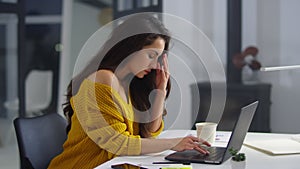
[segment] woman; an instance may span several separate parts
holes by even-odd
[[[202,153],[209,153],[204,149],[199,146],[199,142],[210,146],[208,142],[204,142],[196,137],[188,136],[183,138],[165,139],[154,139],[163,129],[164,124],[162,118],[166,112],[164,108],[164,101],[168,97],[170,90],[170,82],[168,70],[168,64],[166,52],[169,47],[170,37],[167,30],[157,18],[146,14],[140,14],[129,18],[113,30],[111,37],[90,64],[79,74],[71,81],[68,87],[67,100],[63,111],[69,120],[69,126],[67,127],[68,137],[63,146],[64,148],[63,152],[51,161],[49,168],[93,168],[119,155],[138,155],[159,152],[170,149],[177,151],[181,151],[189,149],[195,149]],[[137,34],[131,33],[127,34],[132,30],[139,30]]]

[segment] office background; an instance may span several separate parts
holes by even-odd
[[[57,57],[59,64],[55,60],[47,63],[56,63],[56,69],[59,73],[58,88],[57,87],[58,102],[55,106],[55,111],[62,114],[61,105],[66,87],[73,74],[73,69],[79,52],[86,41],[93,33],[106,23],[112,20],[111,1],[102,0],[100,6],[78,0],[58,0],[50,4],[43,1],[39,5],[28,0],[24,1],[28,8],[40,8],[42,13],[36,13],[26,14],[25,21],[27,28],[34,25],[38,28],[30,28],[35,32],[50,32],[45,41],[50,42],[52,53],[48,52],[44,59],[51,56]],[[242,36],[241,51],[249,46],[255,46],[260,50],[257,57],[263,66],[279,66],[300,64],[298,51],[300,43],[300,22],[296,21],[300,13],[297,8],[300,4],[299,0],[242,0]],[[19,159],[15,148],[12,152],[4,147],[15,144],[11,123],[12,119],[18,116],[17,85],[17,54],[16,50],[17,46],[16,25],[18,21],[17,17],[12,14],[0,13],[0,41],[1,45],[0,58],[1,74],[0,117],[0,159],[4,160],[1,164],[10,162],[6,158]],[[185,19],[196,26],[205,33],[214,45],[225,68],[227,63],[227,0],[162,0],[162,11]],[[300,116],[299,108],[300,92],[298,88],[300,84],[300,69],[283,71],[258,73],[259,83],[266,83],[271,84],[270,125],[271,132],[299,133],[300,126],[299,122]],[[37,115],[36,110],[50,108],[53,88],[52,82],[56,75],[50,71],[34,71],[25,81],[28,100],[26,110],[28,114],[33,112]],[[181,87],[182,97],[187,98],[181,108],[181,112],[173,114],[178,108],[171,103],[176,103],[177,92],[173,92],[167,106],[169,113],[165,119],[167,128],[180,129],[189,129],[193,125],[192,102],[190,86],[193,82],[179,69],[175,69],[178,65],[172,65],[170,73],[179,74],[179,81],[185,81]],[[208,81],[208,77],[199,66],[188,63],[192,70],[196,72],[199,82]],[[193,32],[181,32],[188,36],[193,37]],[[26,46],[30,46],[34,43],[28,39]],[[27,31],[27,38],[40,35],[36,34],[31,36]],[[142,1],[142,4],[147,5],[151,1]],[[1,0],[1,2],[15,2],[17,1]],[[48,25],[47,29],[42,25]],[[122,5],[126,6],[127,2]]]

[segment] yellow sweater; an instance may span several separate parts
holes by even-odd
[[[134,117],[133,108],[131,103],[126,103],[116,91],[109,86],[91,81],[87,79],[83,81],[77,94],[71,98],[71,103],[74,113],[71,119],[72,122],[71,129],[68,134],[68,137],[63,146],[63,152],[54,158],[51,162],[48,168],[50,169],[54,168],[55,169],[61,168],[65,169],[72,168],[88,169],[93,168],[119,155],[140,155],[141,151],[141,140],[139,135],[139,128],[138,123],[134,122]],[[151,135],[154,137],[161,133],[164,126],[162,122],[160,129]]]

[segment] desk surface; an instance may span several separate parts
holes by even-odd
[[[242,146],[241,152],[246,153],[246,164],[245,168],[250,169],[268,168],[277,169],[287,168],[290,169],[299,169],[300,154],[288,155],[284,155],[272,156],[245,146]],[[174,151],[169,150],[159,153],[140,156],[129,156],[117,157],[95,168],[98,169],[109,169],[112,164],[127,162],[137,164],[142,164],[146,167],[150,169],[157,169],[163,166],[161,166],[152,164],[153,161],[167,161],[163,158]],[[271,139],[269,138],[276,139],[289,138],[293,135],[289,134],[262,133],[248,133],[245,140],[258,140]],[[167,138],[182,137],[191,134],[195,135],[196,132],[192,130],[167,130],[162,133],[158,138]],[[231,162],[231,160],[228,160],[221,164],[221,165],[201,164],[192,163],[193,169],[203,168],[210,169],[233,169]],[[215,145],[222,146],[226,146],[226,142],[225,144],[224,141],[219,141],[221,142],[216,141]],[[221,134],[225,132],[217,132],[217,134]]]

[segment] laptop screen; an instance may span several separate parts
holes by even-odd
[[[229,152],[229,149],[232,148],[235,150],[240,150],[243,142],[248,130],[251,123],[257,107],[258,103],[258,101],[255,102],[244,107],[242,109],[238,119],[235,125],[230,139],[227,146],[226,153],[226,154],[223,161],[228,159],[231,156]]]

